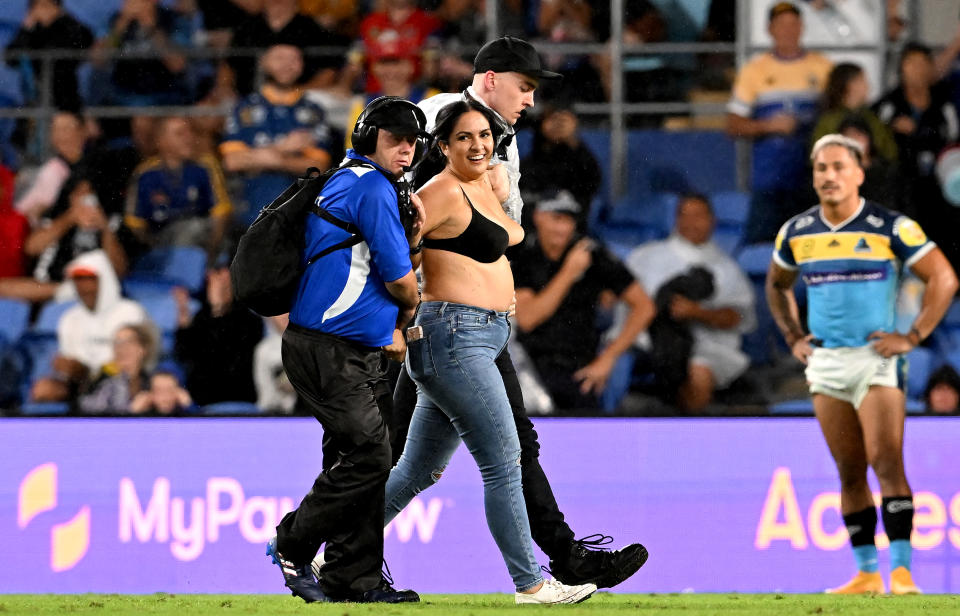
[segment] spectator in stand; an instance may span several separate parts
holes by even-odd
[[[56,206],[47,211],[38,226],[26,239],[24,249],[27,256],[36,258],[36,263],[32,277],[25,277],[0,279],[0,296],[19,298],[34,302],[44,302],[53,297],[65,276],[65,267],[74,259],[88,252],[102,250],[111,266],[111,273],[115,278],[124,274],[127,267],[127,255],[119,236],[122,221],[119,214],[108,217],[101,207],[92,184],[81,175],[67,184]]]
[[[525,198],[535,201],[537,196],[559,189],[569,191],[579,203],[582,214],[587,212],[601,184],[602,178],[599,164],[591,152],[580,140],[578,133],[578,118],[569,105],[561,101],[547,102],[534,134],[531,152],[520,162],[523,173],[520,179],[520,189]],[[532,214],[527,213],[522,221],[525,230],[532,230]],[[578,221],[578,230],[585,230],[586,218],[585,214]]]
[[[236,28],[230,45],[235,48],[260,48],[264,50],[280,45],[289,46],[302,50],[313,47],[346,47],[350,40],[326,30],[315,21],[299,11],[297,0],[271,0],[264,3],[260,12],[248,18]],[[336,80],[338,70],[342,63],[343,54],[317,56],[311,55],[302,60],[303,67],[297,83],[309,83],[311,87],[328,87]],[[256,56],[237,56],[230,59],[230,64],[235,73],[237,91],[243,97],[255,92]]]
[[[57,202],[64,184],[83,159],[89,135],[83,117],[78,113],[71,111],[58,111],[52,116],[50,126],[50,141],[54,154],[39,168],[33,181],[27,190],[15,203],[15,208],[30,219],[32,225],[36,225],[44,213]]]
[[[84,414],[123,414],[131,412],[132,403],[135,397],[149,389],[149,372],[156,361],[156,332],[152,323],[146,322],[124,326],[117,330],[113,338],[113,359],[102,367],[99,374],[90,386],[88,392],[79,396],[78,403],[79,411]]]
[[[711,241],[715,221],[710,203],[705,196],[692,194],[681,199],[678,205],[674,232],[668,239],[642,245],[633,250],[626,260],[626,265],[647,292],[654,296],[658,312],[657,319],[650,328],[654,373],[668,390],[664,392],[669,402],[675,402],[683,411],[698,412],[709,404],[715,391],[725,389],[747,370],[750,360],[741,350],[741,335],[755,327],[754,296],[751,283],[733,258]],[[659,370],[669,368],[673,374],[660,376]],[[710,284],[693,284],[702,279]]]
[[[624,56],[622,66],[624,73],[624,95],[626,100],[631,102],[674,101],[682,98],[678,77],[664,56],[646,54]],[[628,45],[668,42],[670,33],[666,18],[656,3],[649,0],[625,0],[622,42]],[[594,55],[593,60],[602,77],[604,90],[608,101],[611,95],[612,71],[618,67],[612,67],[610,53]],[[646,115],[631,118],[631,124],[644,127],[659,126],[663,116]]]
[[[926,385],[924,395],[927,412],[931,414],[950,415],[960,413],[960,374],[948,364],[942,366],[931,375]]]
[[[124,0],[122,7],[111,19],[110,31],[106,37],[97,43],[97,47],[114,50],[120,53],[109,63],[102,54],[94,54],[94,64],[102,70],[111,65],[109,92],[104,91],[106,102],[122,105],[139,106],[188,104],[191,100],[188,78],[188,59],[176,51],[173,39],[176,33],[177,16],[175,12],[159,4],[159,0]],[[123,58],[125,54],[140,55],[147,53],[148,57]]]
[[[954,230],[960,225],[960,210],[949,205],[943,196],[935,171],[936,158],[943,148],[957,141],[960,129],[956,108],[950,100],[950,93],[944,82],[937,82],[933,57],[929,48],[918,43],[909,43],[904,48],[900,62],[900,84],[876,103],[875,109],[880,119],[892,128],[899,148],[900,173],[903,196],[897,208],[927,230],[955,268],[960,267],[960,245],[955,240]]]
[[[137,166],[148,158],[156,154],[156,145],[154,137],[156,130],[156,121],[154,117],[143,115],[134,115],[122,126],[121,135],[112,138],[104,144],[104,148],[100,155],[97,168],[92,169],[105,211],[112,213],[124,212],[126,204],[126,193],[133,173]]]
[[[239,401],[256,402],[257,396],[253,380],[253,365],[254,351],[263,334],[263,324],[260,317],[234,302],[229,268],[230,256],[223,252],[208,270],[206,277],[205,301],[196,315],[191,316],[188,291],[177,286],[173,291],[178,308],[178,328],[176,332],[174,354],[177,362],[184,366],[186,374],[186,387],[198,405],[227,401]]]
[[[859,116],[852,116],[843,120],[837,128],[836,132],[853,139],[862,146],[863,150],[861,163],[864,171],[864,181],[860,188],[860,194],[869,201],[881,202],[893,200],[898,203],[901,199],[902,188],[898,179],[898,169],[896,161],[890,161],[874,155],[871,127]]]
[[[282,360],[282,336],[289,322],[288,314],[265,318],[267,332],[263,339],[258,343],[254,353],[254,380],[257,391],[257,406],[264,411],[292,414],[297,401],[297,395],[283,367]]]
[[[536,25],[543,41],[551,43],[592,43],[597,41],[597,37],[592,28],[593,9],[590,3],[579,0],[553,0],[541,3]],[[582,102],[605,102],[607,98],[601,76],[588,55],[567,53],[551,53],[545,55],[545,66],[549,69],[562,75],[569,91],[575,88],[575,92],[566,92]]]
[[[231,218],[232,209],[222,172],[216,159],[209,156],[194,157],[195,136],[188,119],[180,117],[169,117],[160,120],[156,140],[159,155],[144,162],[134,174],[128,194],[128,205],[125,221],[143,243],[149,246],[195,245],[205,247],[212,256],[218,251]]]
[[[373,11],[362,20],[360,26],[360,35],[365,48],[369,50],[388,45],[394,45],[416,59],[413,79],[420,79],[421,67],[420,59],[431,37],[438,32],[443,24],[436,16],[417,7],[415,0],[382,0],[379,10]],[[365,88],[366,93],[378,92],[382,87],[368,69],[368,77]]]
[[[747,138],[753,141],[750,212],[744,235],[744,244],[773,240],[780,226],[791,216],[808,207],[815,199],[811,192],[806,154],[817,108],[817,102],[831,68],[831,62],[819,53],[804,50],[799,43],[804,28],[799,9],[792,2],[777,2],[768,12],[769,31],[774,43],[773,50],[756,57],[742,67],[736,78],[732,98],[727,109],[727,131],[732,137]]]
[[[865,73],[860,66],[850,63],[840,63],[833,67],[828,77],[822,99],[821,110],[812,134],[812,143],[827,134],[838,133],[841,124],[853,118],[857,118],[868,127],[873,158],[878,158],[894,165],[898,159],[897,144],[889,127],[880,120],[868,105],[869,86]]]
[[[266,82],[261,91],[245,98],[236,108],[227,123],[227,136],[221,147],[225,169],[229,172],[242,172],[247,175],[245,193],[250,223],[262,206],[267,205],[309,167],[328,169],[334,156],[340,153],[340,144],[335,143],[335,133],[325,121],[325,114],[322,108],[304,98],[302,90],[296,85],[303,68],[301,52],[295,47],[288,45],[273,45],[263,56],[261,62]]]
[[[654,316],[653,302],[624,267],[589,238],[577,238],[577,222],[582,214],[582,207],[569,192],[560,191],[554,197],[542,200],[537,204],[534,220],[536,235],[512,254],[511,262],[516,288],[516,321],[518,328],[517,340],[527,352],[557,408],[572,410],[594,410],[600,407],[600,396],[619,357],[631,347],[635,338],[648,327]],[[600,349],[600,333],[595,326],[598,300],[604,290],[610,290],[628,305],[629,313],[622,331],[604,347]]]
[[[94,38],[91,30],[63,9],[62,0],[30,0],[27,5],[27,11],[20,28],[6,48],[6,52],[52,50],[87,50],[94,44]],[[75,59],[58,59],[52,62],[53,68],[51,79],[53,106],[59,109],[80,109],[81,103],[76,72],[79,61]],[[41,89],[46,82],[45,63],[33,58],[30,64],[37,87]],[[20,62],[16,54],[8,55],[7,63],[14,67]]]
[[[0,163],[0,278],[23,277],[26,272],[26,256],[24,250],[25,242],[29,232],[29,224],[26,218],[19,212],[14,209],[13,200],[15,177],[12,171]]]
[[[362,13],[358,4],[364,5],[368,3],[355,0],[299,0],[300,12],[314,19],[320,26],[349,40],[357,38],[358,34],[359,23]]]
[[[160,366],[149,378],[149,389],[139,392],[133,399],[130,405],[130,413],[139,415],[178,416],[193,412],[197,409],[189,393],[182,385],[182,379],[179,369],[172,366]]]
[[[367,48],[366,56],[368,60],[371,76],[380,87],[379,91],[369,94],[363,99],[356,99],[350,111],[347,126],[352,128],[363,109],[375,99],[381,96],[396,96],[417,103],[440,92],[434,88],[428,87],[415,78],[417,58],[395,41],[374,42],[372,46]],[[347,134],[346,148],[352,147],[351,130]]]
[[[113,341],[116,333],[122,326],[147,322],[146,313],[140,304],[121,296],[120,285],[112,265],[103,251],[95,250],[82,255],[71,262],[66,269],[69,282],[61,299],[76,297],[80,302],[63,313],[57,326],[58,350],[52,361],[53,374],[39,379],[32,385],[30,399],[37,402],[45,402],[73,400],[89,385],[91,377],[98,374],[114,358]]]
[[[220,49],[229,47],[234,31],[238,28],[250,17],[256,15],[262,6],[264,0],[195,0],[197,8],[201,13],[208,46]]]

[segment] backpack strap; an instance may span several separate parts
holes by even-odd
[[[340,249],[351,247],[364,241],[359,228],[332,215],[317,203],[311,212],[326,221],[352,234],[352,236],[338,243],[328,247],[308,259],[306,265],[308,266],[324,256]],[[379,171],[385,175],[381,170],[369,163],[355,159],[350,159],[349,161],[341,165],[324,179],[324,185],[336,173],[343,169],[363,166]],[[313,171],[318,171],[315,167],[307,170],[307,179]]]

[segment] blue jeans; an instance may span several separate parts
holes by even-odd
[[[417,494],[437,481],[462,439],[477,463],[483,480],[485,513],[488,526],[500,550],[517,590],[529,590],[543,580],[533,552],[529,523],[522,491],[519,441],[511,407],[495,360],[508,341],[510,325],[506,313],[446,302],[426,302],[421,304],[415,323],[423,329],[423,338],[408,343],[406,368],[418,386],[418,398],[401,458],[390,474],[386,487],[385,523],[391,521]]]

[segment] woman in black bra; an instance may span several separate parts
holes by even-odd
[[[418,192],[425,208],[422,301],[413,327],[408,330],[406,368],[418,386],[418,402],[411,421],[404,450],[386,485],[386,524],[418,493],[435,483],[462,439],[477,463],[483,479],[486,520],[516,587],[516,603],[574,603],[584,600],[596,590],[596,585],[566,586],[555,580],[544,581],[535,558],[521,484],[520,445],[510,404],[495,361],[509,338],[508,312],[513,301],[513,277],[503,251],[523,240],[523,228],[505,215],[487,173],[495,141],[494,122],[487,108],[477,102],[457,101],[440,110],[434,132],[439,150],[447,160],[446,167]]]

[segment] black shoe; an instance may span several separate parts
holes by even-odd
[[[384,560],[380,584],[375,588],[365,592],[361,596],[357,601],[360,602],[374,602],[393,603],[416,602],[420,601],[419,595],[415,591],[407,589],[402,589],[398,590],[393,587],[394,581],[385,560]]]
[[[302,598],[306,603],[317,602],[331,602],[330,598],[325,595],[311,572],[309,563],[298,566],[283,557],[276,549],[277,538],[273,537],[267,544],[266,553],[280,568],[284,578],[285,584],[291,591],[293,595]]]
[[[600,547],[612,542],[612,537],[600,534],[596,534],[574,541],[571,545],[568,553],[565,557],[550,560],[548,572],[563,583],[569,585],[593,583],[599,588],[609,588],[618,585],[634,574],[647,560],[649,554],[643,545],[636,543],[615,551]]]

